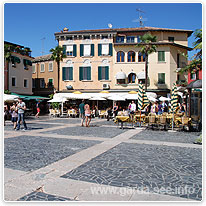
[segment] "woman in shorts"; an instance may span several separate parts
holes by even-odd
[[[86,103],[84,107],[85,113],[85,121],[86,127],[89,127],[89,125],[91,121],[91,112],[90,107],[88,103]]]
[[[12,107],[11,108],[11,113],[12,117],[11,120],[13,123],[13,127],[14,125],[13,129],[16,129],[18,116],[17,110],[17,106],[16,103],[13,103]]]

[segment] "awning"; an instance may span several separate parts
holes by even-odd
[[[190,89],[193,88],[202,88],[202,80],[196,80],[192,82],[188,85],[187,86],[186,88]]]
[[[140,72],[137,74],[137,78],[140,79],[145,79],[145,72]]]
[[[11,93],[12,95],[16,95],[25,100],[39,100],[50,99],[50,98],[38,96],[34,96],[24,95],[20,95],[15,93]]]
[[[127,76],[126,75],[124,72],[118,72],[115,77],[117,78],[115,79],[126,79]]]

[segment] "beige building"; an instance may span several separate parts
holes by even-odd
[[[57,76],[57,63],[51,59],[51,54],[47,54],[49,55],[45,55],[37,57],[32,61],[32,88],[35,95],[37,95],[48,96],[48,95],[53,93],[56,88],[57,90],[57,84],[58,80]]]
[[[128,91],[137,89],[137,84],[140,82],[144,83],[145,79],[145,57],[139,53],[140,49],[137,45],[140,41],[140,36],[141,36],[148,32],[157,37],[157,42],[155,43],[157,47],[157,52],[151,54],[149,57],[148,73],[149,81],[148,91],[156,92],[160,94],[164,94],[168,93],[176,81],[187,81],[187,76],[178,74],[177,71],[187,63],[187,59],[180,54],[184,53],[187,54],[188,49],[188,38],[193,32],[189,30],[169,29],[149,27],[145,27],[141,28],[104,29],[92,30],[70,31],[66,28],[62,31],[54,34],[59,43],[59,45],[64,47],[64,51],[67,56],[60,65],[60,91],[66,92],[71,89],[76,90],[82,90],[86,92],[93,91],[100,91],[103,89],[108,89],[111,91]]]
[[[32,95],[32,62],[30,62],[34,59],[31,57],[31,52],[29,48],[19,45],[8,42],[5,41],[4,44],[10,46],[11,56],[11,61],[7,62],[5,60],[4,79],[4,86],[5,90],[9,90],[10,92],[19,94],[28,95]]]

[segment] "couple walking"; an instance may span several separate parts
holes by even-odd
[[[82,102],[79,106],[80,117],[82,118],[81,125],[82,126],[84,126],[84,119],[85,121],[85,126],[87,127],[89,127],[89,125],[91,121],[91,112],[90,107],[87,101],[85,104],[83,99]]]

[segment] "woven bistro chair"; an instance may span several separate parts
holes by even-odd
[[[159,118],[158,128],[160,129],[164,128],[162,129],[167,130],[167,120],[166,115],[161,115]]]
[[[148,117],[149,117],[149,121],[148,125],[149,129],[151,126],[152,130],[154,126],[157,126],[156,119],[156,114],[150,113]]]

